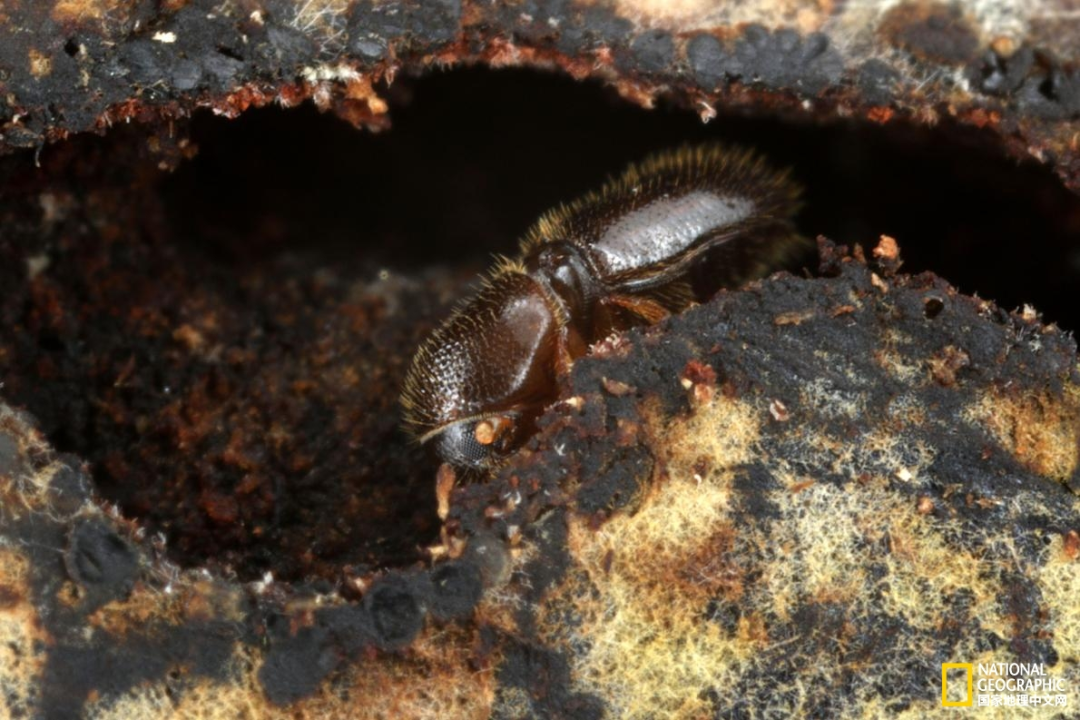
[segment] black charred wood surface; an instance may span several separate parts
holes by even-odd
[[[308,97],[358,124],[380,125],[384,107],[371,83],[445,62],[558,68],[577,77],[596,76],[616,85],[626,95],[648,105],[656,95],[667,95],[708,115],[713,107],[773,108],[820,118],[856,115],[883,122],[902,117],[933,124],[946,117],[993,130],[1018,156],[1031,154],[1052,166],[1074,189],[1080,177],[1080,165],[1073,124],[1080,114],[1080,23],[1066,1],[1003,3],[999,10],[967,8],[964,4],[910,0],[881,10],[876,4],[799,2],[681,3],[675,9],[644,0],[613,3],[416,1],[281,0],[223,3],[212,0],[169,1],[53,0],[5,4],[0,49],[0,150],[39,147],[49,141],[135,119],[149,121],[180,118],[203,106],[228,115],[271,102],[292,105]]]
[[[775,713],[862,717],[879,708],[931,712],[939,703],[940,662],[980,657],[1042,664],[1076,688],[1080,621],[1074,598],[1080,582],[1079,383],[1075,341],[1067,334],[961,294],[934,275],[900,276],[887,242],[873,268],[823,243],[822,277],[774,276],[645,330],[610,341],[580,362],[537,437],[494,480],[454,490],[437,563],[402,567],[337,588],[263,581],[244,584],[196,569],[182,571],[163,557],[160,540],[95,503],[91,480],[77,458],[56,454],[29,418],[4,408],[0,421],[0,614],[4,639],[0,669],[7,707],[41,718],[81,709],[93,717],[156,715],[168,706],[197,715],[253,707],[261,714],[304,712],[330,717],[659,717],[678,711],[724,716],[764,707]]]

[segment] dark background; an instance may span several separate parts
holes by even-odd
[[[518,237],[542,211],[592,188],[649,152],[688,142],[719,140],[756,147],[779,165],[790,166],[806,191],[800,226],[808,236],[823,234],[839,242],[873,246],[882,232],[898,239],[908,271],[933,270],[960,287],[1012,310],[1028,302],[1052,321],[1071,329],[1080,326],[1080,308],[1069,295],[1080,279],[1080,201],[1036,162],[1020,164],[1002,154],[993,137],[943,122],[931,128],[903,124],[838,123],[824,126],[757,117],[719,116],[706,125],[692,112],[663,106],[649,112],[633,106],[598,85],[525,71],[459,70],[418,79],[403,78],[388,89],[393,129],[378,135],[359,131],[312,108],[259,110],[232,121],[205,115],[196,118],[192,133],[200,154],[163,184],[176,224],[191,228],[186,237],[214,252],[249,258],[300,248],[346,262],[358,255],[399,269],[443,263],[487,264],[488,254],[513,252]]]

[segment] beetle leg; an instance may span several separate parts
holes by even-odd
[[[556,336],[555,361],[556,377],[563,378],[568,375],[575,359],[585,354],[587,347],[581,335],[572,327],[568,326],[563,328]]]
[[[608,305],[614,305],[627,310],[649,323],[655,323],[669,316],[669,310],[655,300],[645,297],[617,294],[612,294],[603,298],[601,302]]]
[[[691,284],[688,280],[670,283],[649,293],[648,297],[659,303],[671,313],[680,312],[695,303],[695,296]]]

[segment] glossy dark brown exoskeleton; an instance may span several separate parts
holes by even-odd
[[[459,468],[488,471],[532,434],[539,414],[558,396],[559,381],[590,346],[613,332],[656,321],[694,302],[690,279],[707,255],[713,291],[762,275],[800,242],[791,220],[798,207],[799,188],[749,152],[708,145],[659,154],[633,167],[598,191],[543,215],[525,237],[518,260],[501,260],[477,295],[464,304],[420,347],[409,370],[402,399],[407,424],[421,442],[432,442],[442,459]]]

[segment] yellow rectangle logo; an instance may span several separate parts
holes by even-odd
[[[942,707],[971,707],[973,704],[973,663],[942,663]],[[967,680],[966,687],[966,696],[964,700],[958,701],[950,701],[948,698],[948,670],[966,669]]]

